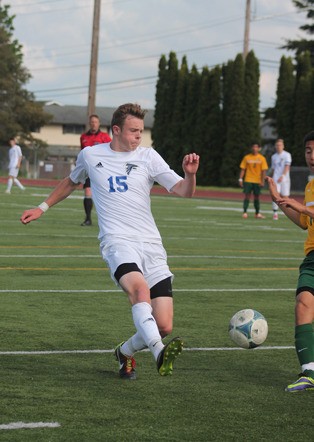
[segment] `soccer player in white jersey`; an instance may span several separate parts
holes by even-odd
[[[9,172],[6,193],[10,194],[13,183],[17,185],[21,190],[25,190],[25,188],[20,182],[17,178],[21,164],[22,158],[22,152],[20,146],[16,144],[16,139],[12,137],[9,141],[10,146],[9,153],[9,167],[8,165]]]
[[[144,123],[144,112],[139,105],[130,103],[120,106],[113,114],[111,125],[112,131],[112,142],[84,148],[78,156],[76,166],[72,173],[60,183],[44,202],[34,209],[26,210],[20,220],[26,224],[38,218],[49,208],[65,198],[89,176],[94,202],[98,216],[100,248],[102,256],[110,268],[112,278],[126,293],[132,306],[132,314],[136,332],[132,337],[118,345],[115,350],[115,356],[119,363],[119,374],[122,379],[136,379],[134,353],[148,347],[156,361],[159,374],[164,375],[172,374],[174,360],[182,351],[183,341],[177,337],[164,345],[162,339],[172,332],[173,312],[172,285],[172,274],[167,264],[166,253],[150,209],[150,191],[155,181],[178,196],[193,197],[196,184],[196,174],[199,164],[199,155],[192,153],[184,156],[182,165],[185,175],[184,179],[176,174],[153,148],[140,146]]]
[[[282,197],[290,197],[290,168],[292,160],[290,153],[284,150],[285,148],[284,143],[282,139],[277,139],[275,146],[276,153],[272,155],[271,160],[271,170],[270,175],[272,175],[273,179],[277,186],[277,190]],[[272,202],[273,214],[273,220],[278,220],[278,205],[274,202]]]

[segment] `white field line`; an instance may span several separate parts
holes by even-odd
[[[67,293],[122,293],[122,290],[118,289],[55,289],[0,289],[0,293],[62,293],[60,294]],[[174,289],[174,292],[192,293],[193,292],[232,292],[279,292],[294,291],[297,289],[295,288],[241,288],[237,289],[233,288],[214,288],[192,289]]]
[[[168,259],[179,259],[183,258],[202,259],[223,259],[221,260],[230,259],[235,259],[264,260],[271,261],[276,260],[280,261],[289,260],[301,260],[303,256],[295,257],[287,257],[259,256],[225,255],[227,256],[219,255],[168,255]],[[33,254],[0,254],[0,258],[54,258],[58,259],[63,258],[85,258],[102,259],[100,254],[91,255],[86,254],[71,254],[61,255],[43,254],[39,255]]]
[[[57,422],[34,422],[30,423],[20,422],[11,422],[13,423],[5,424],[0,424],[0,430],[7,430],[26,429],[47,428],[56,428],[62,426]]]
[[[52,355],[75,354],[104,354],[113,353],[115,349],[96,349],[92,350],[62,350],[24,351],[0,351],[0,356],[23,356],[46,355]],[[224,351],[240,351],[247,350],[239,347],[192,347],[190,348],[184,348],[183,351],[196,352],[201,352]],[[262,346],[254,349],[250,349],[250,351],[277,350],[295,349],[294,346]],[[149,350],[145,348],[144,352],[149,352]]]
[[[242,207],[236,208],[238,207],[229,207],[211,206],[197,206],[194,208],[202,210],[209,210],[226,211],[230,211],[243,212],[243,208]],[[274,214],[272,210],[262,210],[262,213],[270,214]],[[248,209],[248,212],[251,213],[255,213],[255,210],[253,209]],[[283,217],[285,216],[283,214],[279,214]]]
[[[255,242],[270,243],[272,244],[277,243],[292,243],[303,244],[305,240],[292,240],[280,239],[282,240],[274,239],[245,239],[225,238],[225,241],[221,238],[213,237],[204,237],[206,236],[198,237],[191,237],[185,236],[183,239],[193,241],[217,241],[222,242],[224,241],[228,243],[233,242],[250,242],[257,243]],[[31,237],[45,237],[48,235],[45,233],[41,233],[43,234],[33,232],[21,233],[17,232],[11,233],[5,232],[1,232],[1,236],[5,236],[24,237],[22,236]],[[88,238],[97,239],[95,234],[93,235],[86,235],[82,234],[78,235],[64,234],[50,234],[49,237],[52,238]],[[163,235],[163,239],[178,241],[178,240],[182,241],[182,236],[171,236]]]

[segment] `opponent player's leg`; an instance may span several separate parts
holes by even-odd
[[[90,184],[90,180],[91,179],[87,178],[83,186],[84,190],[84,198],[83,203],[85,214],[85,219],[81,226],[88,226],[92,225],[91,214],[93,206],[92,195]]]
[[[261,188],[259,184],[253,184],[254,205],[255,211],[255,218],[260,219],[264,219],[265,217],[260,212],[260,196]]]
[[[15,185],[17,185],[20,190],[25,190],[25,188],[22,184],[18,179],[19,178],[14,178],[14,180],[13,180]]]
[[[273,201],[272,202],[273,216],[273,220],[278,220],[278,210],[279,208],[277,204]],[[281,183],[276,183],[278,193],[281,194]]]
[[[7,188],[5,192],[5,193],[10,194],[11,192],[12,187],[14,178],[11,174],[10,176],[9,174],[7,184]]]
[[[242,216],[244,219],[248,218],[247,210],[248,210],[250,200],[251,188],[251,183],[245,182],[244,180],[243,187],[244,198],[243,201],[243,212]]]
[[[310,287],[300,287],[297,291],[295,310],[295,346],[302,372],[298,380],[292,384],[288,385],[285,391],[294,392],[306,390],[314,390],[314,332],[313,328],[314,312],[314,289]]]

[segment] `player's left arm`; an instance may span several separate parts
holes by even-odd
[[[172,187],[172,192],[182,197],[192,197],[194,194],[196,186],[196,175],[199,165],[199,156],[195,153],[191,153],[193,154],[188,154],[184,156],[182,164],[183,170],[186,176]]]

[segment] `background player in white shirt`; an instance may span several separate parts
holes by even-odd
[[[286,197],[290,196],[290,189],[291,185],[290,178],[290,168],[292,161],[291,154],[283,149],[285,149],[284,143],[282,139],[278,139],[275,145],[276,153],[272,155],[271,160],[271,170],[270,175],[272,175],[273,179],[277,186],[277,190],[281,196]],[[272,202],[273,214],[273,219],[278,221],[278,205],[274,202]]]
[[[17,178],[21,164],[22,158],[23,158],[22,153],[20,146],[16,144],[16,139],[12,137],[9,141],[10,146],[11,146],[9,150],[9,165],[8,167],[9,171],[9,175],[7,185],[6,193],[10,194],[13,183],[17,185],[21,190],[25,190],[25,188],[20,182]]]
[[[164,346],[162,338],[172,332],[173,312],[172,285],[172,275],[167,264],[166,253],[162,244],[160,235],[152,215],[150,205],[150,190],[155,180],[169,191],[183,197],[193,197],[196,184],[196,174],[199,164],[199,156],[194,153],[185,155],[182,164],[185,175],[184,179],[175,173],[154,149],[140,146],[143,129],[145,112],[136,104],[121,105],[114,113],[111,121],[112,135],[112,142],[84,148],[78,157],[76,166],[69,177],[64,179],[41,205],[37,208],[25,211],[20,220],[26,224],[40,217],[47,209],[65,198],[89,176],[95,205],[98,216],[100,247],[103,258],[109,266],[112,278],[127,294],[132,307],[132,314],[136,332],[131,338],[116,347],[115,354],[118,361],[120,377],[127,379],[136,379],[134,353],[148,347],[152,353],[157,363],[157,369],[160,375],[172,374],[174,359],[181,353],[183,344],[180,338],[174,338]]]

